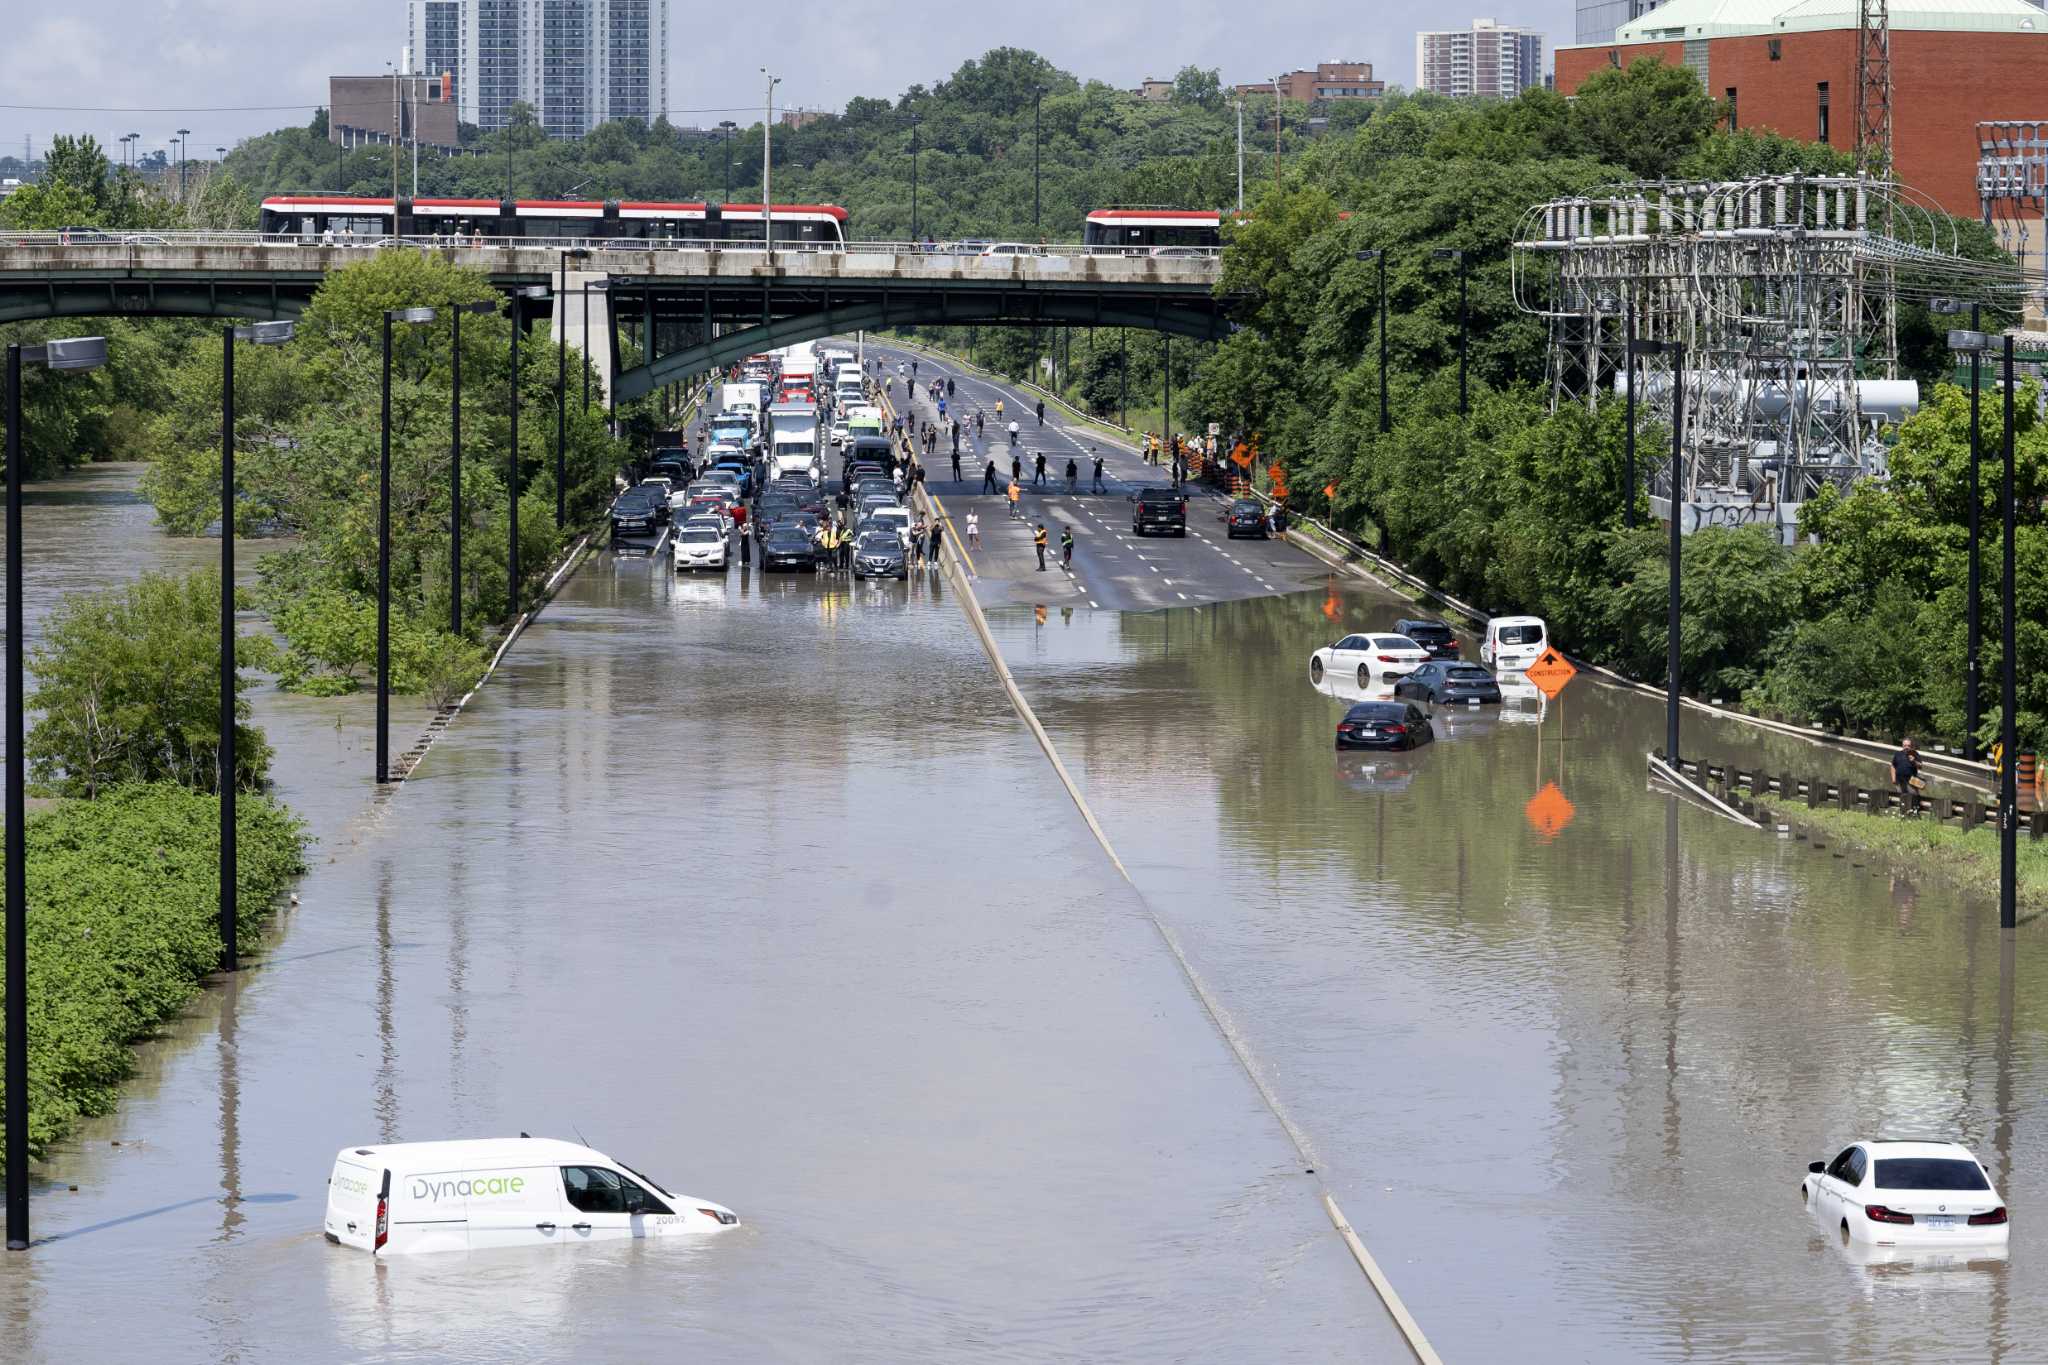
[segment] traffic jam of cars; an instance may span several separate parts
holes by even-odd
[[[619,492],[610,511],[611,545],[620,554],[666,555],[675,574],[757,568],[763,573],[844,572],[856,579],[908,579],[913,559],[913,514],[904,502],[905,477],[855,348],[829,343],[804,343],[747,358],[706,396],[707,411],[693,430],[659,435],[641,478]],[[827,445],[840,454],[837,478],[827,478]]]

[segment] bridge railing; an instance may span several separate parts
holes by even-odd
[[[364,249],[589,251],[596,254],[686,250],[765,255],[765,245],[754,241],[721,241],[698,238],[536,237],[493,237],[480,234],[420,234],[401,237],[327,232],[313,234],[191,230],[157,232],[79,229],[51,231],[0,231],[0,247],[25,247],[98,249],[188,246]],[[1007,242],[978,240],[949,241],[776,242],[774,250],[778,256],[878,254],[959,259],[1112,258],[1216,260],[1221,248],[1180,246],[1149,248],[1060,243]]]

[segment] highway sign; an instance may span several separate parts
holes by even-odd
[[[1546,648],[1545,652],[1525,670],[1525,677],[1548,698],[1555,699],[1565,686],[1576,674],[1576,668],[1553,648]]]
[[[1207,424],[1207,435],[1212,439],[1220,436],[1220,423],[1216,422],[1211,422]]]

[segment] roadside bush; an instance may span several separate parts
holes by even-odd
[[[208,792],[217,790],[219,667],[218,653],[219,575],[211,570],[181,576],[149,574],[124,588],[68,595],[52,615],[31,664],[37,683],[29,704],[39,715],[27,734],[26,757],[36,779],[62,795],[91,797],[115,783],[168,781]],[[254,789],[266,780],[272,750],[260,730],[237,721],[237,786]],[[268,665],[272,649],[265,638],[245,638],[238,642],[238,661],[251,668]],[[237,718],[248,716],[248,702],[237,699]],[[254,684],[248,677],[237,678],[238,692]]]
[[[218,800],[168,783],[115,786],[93,801],[72,801],[30,818],[27,835],[30,1150],[39,1156],[80,1117],[108,1111],[116,1100],[116,1086],[133,1068],[129,1045],[179,1009],[218,963]],[[238,801],[238,935],[243,945],[256,942],[265,916],[292,878],[304,870],[302,826],[279,804],[251,794]]]
[[[373,598],[330,588],[315,588],[299,595],[274,598],[273,622],[287,644],[278,671],[280,687],[307,695],[330,696],[351,692],[373,677],[376,659],[376,603]],[[466,690],[481,674],[487,657],[484,648],[423,624],[417,616],[393,610],[390,627],[392,691],[403,694],[424,694],[437,706]]]

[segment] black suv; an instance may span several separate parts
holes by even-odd
[[[1154,531],[1169,531],[1183,537],[1187,534],[1186,517],[1186,499],[1178,492],[1169,488],[1146,488],[1130,496],[1134,505],[1132,525],[1133,534],[1141,536]]]
[[[1429,653],[1432,659],[1457,660],[1460,656],[1460,644],[1448,625],[1439,619],[1403,619],[1395,623],[1394,633],[1406,636]]]

